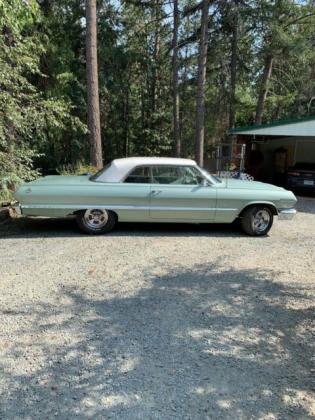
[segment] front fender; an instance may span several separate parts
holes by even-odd
[[[257,205],[265,205],[269,207],[272,211],[274,216],[275,215],[278,215],[278,210],[274,202],[270,201],[258,200],[254,201],[251,201],[245,204],[240,210],[238,216],[241,217],[243,212],[249,207]]]

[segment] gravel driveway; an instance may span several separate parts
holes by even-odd
[[[72,220],[13,220],[0,225],[0,267],[1,275],[0,314],[0,418],[42,419],[46,418],[193,419],[310,419],[315,417],[315,383],[314,314],[315,280],[315,199],[305,197],[298,202],[299,213],[292,222],[276,221],[268,238],[245,237],[236,226],[122,225],[110,234],[99,237],[82,236]]]

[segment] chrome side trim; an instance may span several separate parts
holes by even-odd
[[[182,211],[237,211],[237,208],[221,208],[191,207],[180,207],[158,206],[151,206],[113,205],[98,205],[100,204],[93,205],[89,205],[85,204],[77,205],[69,204],[71,205],[45,204],[36,204],[34,205],[21,205],[21,209],[75,209],[73,210],[82,209],[96,209],[123,210],[149,210]]]
[[[278,219],[281,220],[292,220],[294,216],[295,216],[297,212],[296,209],[292,208],[290,209],[278,209]]]

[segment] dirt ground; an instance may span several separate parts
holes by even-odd
[[[217,225],[167,225],[123,224],[110,234],[97,237],[81,235],[72,220],[13,220],[0,223],[0,419],[58,418],[182,419],[310,419],[315,417],[315,333],[314,327],[315,281],[315,198],[299,198],[297,217],[291,221],[277,221],[267,238],[246,237],[237,226]]]

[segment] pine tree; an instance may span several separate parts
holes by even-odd
[[[101,135],[100,126],[99,94],[98,81],[97,49],[97,32],[96,9],[96,0],[86,0],[86,63],[87,73],[88,113],[88,125],[90,145],[90,154],[91,164],[97,168],[102,168],[103,164]]]

